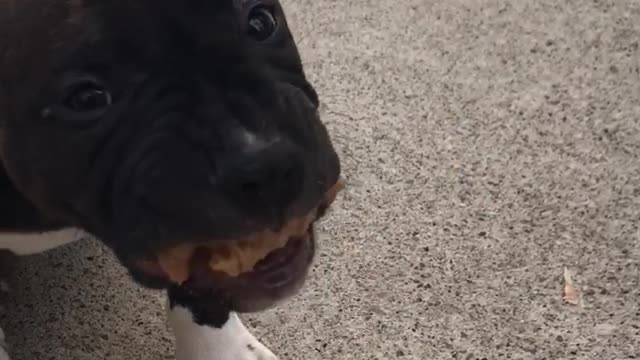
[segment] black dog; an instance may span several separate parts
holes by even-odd
[[[305,76],[298,52],[278,0],[0,0],[0,239],[0,247],[21,255],[39,252],[73,241],[80,230],[91,234],[107,244],[137,282],[151,288],[167,290],[170,305],[169,317],[176,339],[179,360],[230,360],[275,359],[242,325],[235,312],[260,311],[296,292],[304,282],[314,251],[313,223],[332,201],[331,192],[340,175],[340,162],[317,112],[319,98]],[[208,264],[215,251],[203,257],[194,249],[172,269],[160,255],[182,246],[202,244],[260,248],[262,261],[235,277],[201,265]],[[277,246],[260,243],[264,238],[255,234],[277,234],[302,217],[306,228]],[[243,251],[225,254],[231,263]],[[228,239],[246,239],[239,245]],[[1,348],[0,359],[9,358]]]

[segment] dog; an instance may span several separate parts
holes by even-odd
[[[297,47],[279,0],[0,0],[0,233],[0,248],[18,255],[36,254],[79,239],[78,233],[88,233],[105,244],[138,285],[167,292],[167,318],[176,338],[176,357],[181,360],[261,360],[278,358],[245,328],[237,314],[262,311],[288,299],[302,287],[312,262],[315,247],[314,224],[332,204],[341,175],[340,160],[318,112],[318,95],[306,77]],[[1,345],[0,360],[10,359],[10,346]]]

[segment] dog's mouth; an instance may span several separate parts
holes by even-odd
[[[332,204],[344,184],[339,181],[327,191],[319,204],[304,215],[291,219],[276,231],[270,229],[257,232],[244,238],[210,242],[181,244],[165,250],[158,254],[154,262],[171,282],[188,290],[203,293],[208,293],[229,304],[234,310],[246,312],[262,310],[295,293],[302,287],[313,259],[315,247],[315,237],[314,224]]]

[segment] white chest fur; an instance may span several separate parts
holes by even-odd
[[[191,311],[178,305],[173,309],[167,304],[169,322],[176,339],[176,360],[183,360],[279,360],[276,356],[264,345],[255,338],[243,324],[236,313],[230,313],[229,318],[221,328],[215,328],[195,323]]]
[[[81,230],[73,228],[67,228],[61,230],[37,233],[26,233],[22,234],[14,233],[0,233],[0,249],[9,250],[18,255],[29,255],[44,252],[57,247],[79,240],[84,236]]]

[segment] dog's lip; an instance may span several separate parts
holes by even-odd
[[[290,264],[292,260],[294,260],[296,255],[298,255],[301,247],[307,239],[307,235],[302,237],[291,237],[284,247],[273,250],[255,264],[252,270],[253,273],[259,276],[268,276]]]
[[[235,311],[247,313],[266,310],[294,295],[301,289],[305,282],[315,254],[315,224],[333,203],[344,183],[340,180],[327,190],[324,197],[311,212],[305,215],[310,217],[300,224],[287,240],[287,244],[298,237],[303,240],[288,258],[279,263],[266,265],[257,261],[248,271],[232,276],[223,271],[217,271],[210,266],[210,250],[205,247],[205,251],[193,251],[194,244],[187,244],[184,258],[175,264],[184,271],[173,277],[156,255],[147,260],[136,259],[131,266],[132,273],[140,279],[159,288],[177,286],[188,292],[199,294],[205,302],[207,298],[222,303]],[[234,241],[226,241],[230,244],[238,244]],[[264,256],[269,257],[271,250]],[[255,239],[260,243],[260,237]]]
[[[208,241],[196,243],[183,243],[165,250],[157,254],[154,261],[169,280],[175,284],[182,284],[188,281],[195,270],[201,273],[214,272],[220,272],[240,277],[246,273],[249,274],[253,271],[256,264],[287,244],[293,238],[309,238],[314,224],[326,211],[333,204],[338,193],[343,187],[343,180],[339,180],[329,188],[320,202],[310,211],[303,215],[290,219],[280,231],[264,230],[243,239],[237,240],[236,239]]]
[[[266,288],[283,288],[295,282],[296,278],[302,275],[304,271],[311,261],[311,242],[314,242],[313,229],[310,227],[306,234],[300,237],[292,237],[285,247],[273,251],[255,265],[252,271],[245,275],[257,283]],[[274,257],[281,257],[275,261]]]
[[[312,260],[315,243],[314,229],[311,225],[304,236],[291,237],[285,246],[271,251],[249,271],[242,273],[237,276],[231,276],[221,271],[214,271],[202,268],[193,272],[190,277],[183,285],[192,288],[204,289],[209,288],[225,288],[228,283],[240,287],[249,287],[271,292],[278,292],[293,286],[306,276],[306,272]]]

